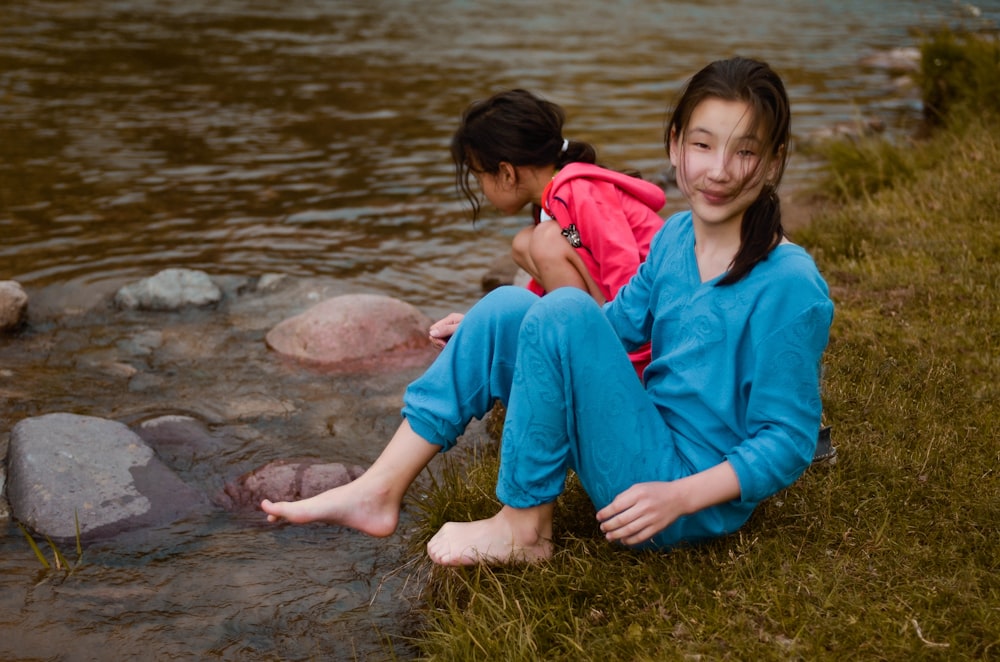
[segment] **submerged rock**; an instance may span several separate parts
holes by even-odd
[[[114,303],[118,308],[167,311],[175,310],[188,306],[205,306],[214,304],[222,300],[222,291],[207,274],[201,271],[178,268],[164,269],[154,276],[121,288],[114,297]]]
[[[8,478],[7,493],[14,516],[33,530],[58,541],[75,540],[77,518],[82,540],[112,537],[126,531],[165,525],[205,508],[208,504],[204,497],[186,484],[157,458],[149,446],[124,424],[99,418],[68,413],[53,413],[20,421],[12,430],[8,454]]]
[[[17,281],[0,281],[0,332],[12,331],[20,327],[26,318],[28,302],[28,296],[22,287]]]
[[[412,305],[388,296],[369,294],[347,294],[328,299],[317,304],[300,314],[283,321],[270,330],[265,337],[267,345],[281,354],[312,364],[328,365],[359,363],[410,364],[414,361],[427,362],[436,354],[426,335],[432,321]]]
[[[135,428],[136,434],[153,449],[159,458],[175,471],[181,466],[189,468],[198,465],[203,465],[221,452],[225,442],[215,438],[203,422],[190,416],[182,415],[163,415],[143,422]]]
[[[361,466],[324,462],[316,458],[276,460],[245,474],[226,484],[220,500],[223,506],[231,510],[258,509],[261,501],[266,498],[272,501],[294,501],[310,497],[325,491],[351,482],[365,472]]]

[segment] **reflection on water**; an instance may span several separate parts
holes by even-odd
[[[113,287],[168,267],[187,266],[218,275],[256,276],[268,272],[334,280],[344,291],[366,289],[404,298],[432,317],[467,307],[478,295],[484,265],[503,252],[523,219],[488,218],[473,227],[455,188],[446,144],[466,103],[504,87],[525,86],[567,107],[569,137],[594,142],[608,165],[635,167],[656,178],[665,166],[661,137],[665,107],[683,79],[711,59],[738,53],[765,57],[785,76],[793,102],[796,136],[862,116],[877,115],[893,129],[903,129],[920,111],[886,72],[859,68],[859,58],[875,50],[917,44],[916,29],[971,19],[962,4],[946,1],[696,2],[636,0],[621,3],[507,0],[496,2],[377,0],[371,2],[131,0],[13,0],[0,11],[0,279],[18,279],[32,295],[32,326],[22,337],[0,339],[0,436],[24,416],[71,410],[133,423],[158,413],[185,410],[226,429],[236,446],[217,461],[233,471],[273,458],[309,454],[367,464],[398,421],[398,394],[409,375],[333,380],[278,367],[262,348],[263,327],[250,328],[215,347],[197,345],[206,325],[228,323],[224,317],[127,319],[103,305]],[[13,527],[0,542],[0,656],[96,660],[111,648],[120,656],[293,659],[407,656],[405,616],[412,606],[401,538],[375,542],[331,528],[267,528],[254,519],[223,515],[171,528],[167,545],[94,547],[83,570],[65,581],[40,578],[37,564]],[[810,164],[793,156],[788,183],[793,187],[810,178]],[[278,403],[255,418],[240,420],[240,402]],[[142,355],[135,344],[155,330],[167,335],[161,346]],[[981,20],[996,20],[1000,6],[980,2]],[[108,369],[124,361],[138,373],[130,376]],[[64,309],[92,311],[65,318]]]

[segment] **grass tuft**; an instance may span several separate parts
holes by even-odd
[[[47,571],[56,571],[65,572],[67,577],[73,575],[83,562],[83,549],[78,514],[74,511],[76,560],[71,563],[55,544],[49,536],[43,536],[52,554],[52,562],[50,563],[35,539],[24,525],[17,521],[17,525],[29,546],[42,566]]]
[[[964,29],[942,29],[927,35],[921,51],[921,72],[919,82],[922,93],[925,120],[934,127],[951,123],[967,109],[995,109],[1000,107],[1000,44],[995,33],[985,37],[975,31]]]

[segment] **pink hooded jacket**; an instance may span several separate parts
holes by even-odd
[[[558,223],[584,263],[606,300],[613,300],[620,288],[629,281],[648,254],[650,243],[664,222],[658,213],[666,201],[664,191],[653,183],[616,171],[585,163],[571,163],[560,170],[542,193],[542,209]],[[648,347],[631,355],[639,372],[648,361]],[[540,285],[532,279],[527,287],[537,294],[545,294]]]
[[[543,192],[542,207],[565,230],[574,225],[579,237],[577,251],[607,300],[612,300],[621,287],[628,282],[648,253],[650,242],[664,222],[658,213],[665,203],[665,194],[661,188],[650,182],[591,164],[571,163],[559,171]],[[544,292],[536,282],[531,287],[537,293]]]

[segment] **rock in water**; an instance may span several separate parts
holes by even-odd
[[[20,284],[15,281],[0,281],[0,332],[17,330],[23,323],[27,315],[28,296]]]
[[[163,526],[202,509],[208,504],[204,497],[186,484],[157,458],[152,449],[124,424],[99,418],[66,413],[53,413],[20,421],[12,430],[8,454],[8,496],[14,516],[35,531],[58,541],[74,540],[76,535],[75,517],[79,520],[81,540],[105,538],[138,528]]]
[[[264,498],[274,501],[294,501],[310,497],[330,489],[349,483],[365,472],[362,467],[337,463],[327,463],[316,459],[307,458],[276,460],[249,472],[226,484],[222,500],[229,510],[257,509]]]
[[[404,356],[416,353],[421,360],[428,361],[434,352],[427,335],[431,320],[410,304],[387,296],[367,294],[351,294],[331,298],[317,304],[300,314],[283,321],[270,330],[266,336],[267,345],[281,354],[312,364],[331,365],[365,361],[374,359],[392,363],[395,355]]]
[[[222,292],[207,274],[201,271],[186,269],[175,268],[163,270],[154,276],[123,287],[115,294],[114,301],[119,308],[165,311],[177,310],[186,306],[205,306],[217,303],[222,299]]]

